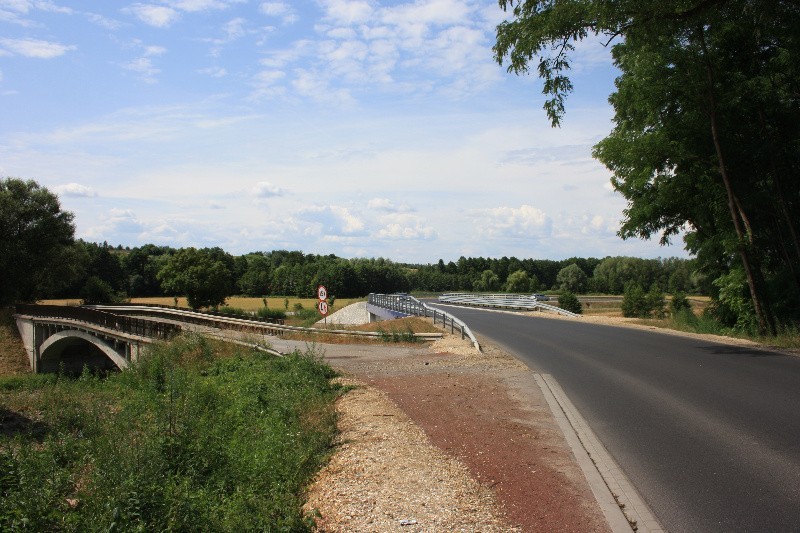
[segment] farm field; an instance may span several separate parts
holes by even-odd
[[[297,303],[302,305],[304,309],[314,309],[318,300],[311,298],[299,298],[291,296],[268,296],[266,299],[268,308],[288,311],[293,311]],[[227,299],[226,306],[239,308],[249,311],[255,311],[264,306],[263,299],[258,297],[231,296]],[[131,298],[130,303],[137,303],[175,306],[176,301],[175,297],[149,297],[145,298]],[[337,298],[332,307],[332,312],[359,301],[364,301],[366,298]],[[80,305],[81,301],[77,299],[58,299],[56,300],[42,300],[37,303],[49,305]],[[189,307],[185,297],[178,297],[176,302],[178,307]]]

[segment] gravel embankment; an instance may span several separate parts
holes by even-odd
[[[335,312],[327,317],[327,321],[327,324],[352,325],[361,325],[369,322],[369,314],[366,309],[367,303],[365,302],[357,302]],[[322,324],[326,323],[324,319],[318,322],[318,324]]]

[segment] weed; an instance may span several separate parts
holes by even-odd
[[[34,440],[32,424],[22,425],[17,435],[0,435],[0,530],[89,530],[140,531],[163,530],[274,530],[309,531],[314,520],[301,512],[304,488],[327,456],[336,427],[332,403],[339,391],[331,381],[335,374],[311,349],[278,359],[239,348],[220,358],[219,344],[199,336],[188,336],[157,345],[127,371],[102,380],[87,374],[77,379],[60,378],[44,380],[34,376],[4,381],[3,410],[37,413],[38,433]]]

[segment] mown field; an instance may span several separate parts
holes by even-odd
[[[305,488],[327,457],[335,431],[334,401],[341,389],[330,381],[335,373],[311,352],[276,358],[195,336],[187,336],[159,345],[130,370],[101,379],[86,373],[76,380],[54,375],[24,375],[0,378],[0,531],[309,531],[314,520],[301,512]]]
[[[300,304],[306,309],[314,309],[319,300],[308,298],[301,298],[282,296],[268,296],[267,301],[267,307],[287,311],[293,311],[296,305]],[[250,311],[255,311],[265,306],[262,298],[233,296],[227,299],[226,305]],[[176,299],[172,297],[151,297],[147,298],[131,298],[131,303],[143,303],[159,305],[176,305]],[[364,301],[364,297],[354,299],[335,299],[331,313],[355,302]],[[63,305],[80,305],[81,301],[77,299],[60,299],[58,300],[41,300],[40,304]],[[189,308],[185,297],[178,297],[176,306]]]

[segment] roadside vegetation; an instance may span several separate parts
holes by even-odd
[[[61,531],[310,531],[314,518],[302,513],[305,487],[326,460],[335,431],[334,401],[341,390],[331,380],[335,373],[311,351],[277,358],[196,336],[185,336],[157,346],[129,370],[100,380],[86,372],[76,380],[56,375],[31,375],[0,378],[0,530]]]

